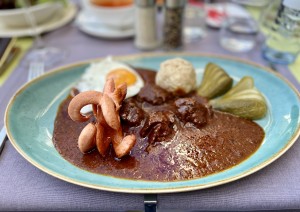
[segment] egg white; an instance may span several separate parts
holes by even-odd
[[[86,69],[84,73],[75,85],[74,87],[80,92],[88,91],[90,90],[94,90],[102,92],[105,84],[107,75],[112,71],[120,68],[124,68],[130,72],[136,77],[136,81],[135,83],[131,85],[127,85],[127,93],[126,98],[132,97],[133,96],[137,94],[144,85],[144,82],[139,74],[133,69],[129,66],[121,62],[112,60],[112,59],[113,58],[109,57],[108,58],[98,63],[93,63]],[[90,106],[88,107],[84,107],[81,112],[84,113],[92,111]]]

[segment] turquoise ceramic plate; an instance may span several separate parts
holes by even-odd
[[[262,145],[249,159],[234,167],[222,172],[198,179],[175,182],[155,182],[130,180],[95,174],[77,168],[61,157],[54,147],[52,141],[53,124],[58,106],[68,93],[73,84],[80,76],[91,61],[64,67],[46,74],[25,85],[17,92],[8,105],[5,118],[5,122],[9,138],[13,145],[22,156],[38,168],[49,174],[66,181],[76,184],[92,188],[112,191],[134,193],[156,193],[189,191],[211,187],[230,182],[246,176],[259,170],[278,158],[291,147],[299,135],[299,107],[300,103],[298,92],[288,82],[278,75],[258,65],[236,59],[217,56],[193,54],[146,54],[131,56],[119,57],[115,59],[125,61],[134,66],[157,69],[162,61],[176,56],[180,56],[192,62],[196,68],[203,68],[209,61],[220,65],[234,78],[235,82],[247,74],[255,79],[255,85],[266,97],[269,109],[266,117],[256,122],[264,128],[266,135]],[[203,74],[200,71],[198,78]]]

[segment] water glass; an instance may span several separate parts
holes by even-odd
[[[205,15],[204,4],[195,6],[196,5],[187,4],[184,15],[184,28],[183,32],[184,36],[184,40],[187,44],[191,42],[196,41],[202,38],[206,35],[205,31]]]
[[[262,54],[265,59],[273,63],[282,64],[289,64],[294,62],[296,58],[300,51],[300,1],[290,0],[284,0],[282,1],[273,1],[265,11],[261,18],[260,22],[263,29],[262,31],[265,32],[266,38],[265,42],[262,49]]]
[[[257,38],[258,28],[256,23],[253,19],[249,18],[233,17],[228,17],[223,23],[220,32],[220,38],[219,40],[222,47],[233,52],[245,52],[251,50],[255,46]]]

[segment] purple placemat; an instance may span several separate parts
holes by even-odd
[[[7,143],[0,158],[0,210],[35,210],[108,211],[143,210],[143,195],[115,193],[90,189],[71,184],[52,177],[31,165],[17,153],[10,143]],[[300,209],[300,185],[299,181],[300,171],[300,145],[297,141],[292,148],[278,160],[258,172],[240,180],[224,185],[213,188],[191,192],[171,194],[158,194],[158,207],[161,211],[170,210],[185,211],[189,210],[208,211],[237,211]],[[104,57],[108,55],[125,55],[141,52],[134,47],[132,39],[118,40],[104,40],[86,35],[80,32],[72,22],[66,26],[44,36],[46,44],[60,46],[68,51],[68,56],[62,65],[89,59]],[[218,37],[218,30],[208,29],[208,37],[198,42],[185,45],[184,51],[224,54],[234,56],[267,65],[260,55],[260,45],[258,44],[254,50],[248,53],[238,54],[230,53],[222,49],[216,41]],[[1,117],[3,117],[5,107],[12,94],[26,81],[27,69],[20,65],[1,89],[0,98]],[[299,85],[286,67],[280,67],[279,72],[295,85],[299,90]]]

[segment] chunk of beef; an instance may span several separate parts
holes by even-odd
[[[122,121],[129,124],[133,126],[137,126],[140,125],[144,118],[144,111],[139,107],[137,105],[133,99],[131,98],[130,98],[123,101],[122,106],[120,110],[120,116]]]
[[[140,132],[141,137],[148,137],[148,142],[151,144],[156,142],[160,142],[165,140],[174,134],[173,125],[175,121],[175,114],[170,111],[166,111],[162,112],[160,111],[157,111],[149,113],[149,116]]]
[[[158,86],[154,84],[146,84],[140,91],[138,95],[139,100],[141,101],[145,101],[153,105],[158,105],[162,104],[172,97],[172,95],[165,90]]]
[[[206,124],[207,122],[208,115],[210,114],[209,109],[205,105],[200,103],[193,98],[179,98],[174,102],[177,108],[177,112],[176,114],[179,119],[184,123],[188,122],[193,123],[196,127],[200,127]]]

